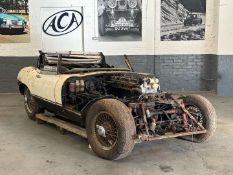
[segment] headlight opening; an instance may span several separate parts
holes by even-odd
[[[130,8],[136,8],[138,4],[137,1],[138,0],[128,0],[128,4]]]
[[[117,6],[117,0],[108,0],[108,6],[111,8],[116,8]]]

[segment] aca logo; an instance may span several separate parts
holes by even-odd
[[[72,32],[75,30],[82,24],[83,20],[83,15],[79,11],[73,10],[64,10],[54,14],[47,18],[43,24],[43,32],[51,36],[59,36],[67,34]]]

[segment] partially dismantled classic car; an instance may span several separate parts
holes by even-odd
[[[141,10],[142,6],[142,0],[98,0],[98,18],[99,32],[100,36],[104,36],[107,32],[112,31],[110,32],[117,31],[136,31],[140,33],[138,34],[141,34],[142,28],[142,14]]]
[[[150,141],[168,138],[181,138],[195,142],[203,142],[209,140],[215,132],[216,126],[216,113],[214,108],[207,99],[199,95],[179,95],[168,93],[161,91],[158,78],[154,75],[135,72],[126,55],[124,60],[128,68],[117,68],[107,64],[103,53],[76,53],[72,52],[62,53],[48,53],[40,52],[37,66],[23,68],[18,75],[18,81],[20,93],[24,96],[25,109],[28,116],[31,120],[44,121],[57,125],[61,129],[76,133],[87,138],[92,150],[99,156],[106,159],[113,160],[124,158],[133,150],[135,143],[140,143],[144,141]]]

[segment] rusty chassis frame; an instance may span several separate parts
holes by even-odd
[[[87,138],[86,131],[87,130],[74,124],[70,122],[65,121],[55,117],[49,117],[44,114],[37,114],[36,116],[38,123],[42,123],[39,121],[43,121],[57,126],[58,128],[59,126],[60,131],[68,131],[72,133],[76,134],[84,138]],[[135,136],[135,143],[140,143],[144,141],[152,141],[165,139],[172,138],[188,136],[200,134],[203,134],[207,132],[204,128],[203,130],[199,131],[191,132],[184,132],[173,134],[169,134],[157,136],[152,136],[148,134],[142,134]],[[146,119],[145,122],[147,122]]]
[[[183,112],[187,113],[187,114],[191,120],[201,128],[201,130],[194,131],[190,132],[168,133],[164,135],[157,135],[153,136],[149,134],[149,130],[148,126],[147,115],[145,109],[145,103],[141,102],[137,104],[138,103],[130,104],[131,105],[139,105],[141,109],[143,112],[143,118],[145,126],[146,133],[144,134],[139,134],[134,137],[135,143],[140,143],[146,141],[152,141],[166,139],[171,138],[175,138],[180,137],[189,136],[207,133],[207,131],[187,110],[183,107],[184,105],[179,102],[180,101],[174,99],[174,100],[180,107],[183,111]],[[38,121],[44,121],[48,123],[53,124],[59,127],[61,132],[62,131],[68,131],[76,134],[82,137],[87,138],[86,132],[86,128],[80,127],[70,121],[70,122],[62,120],[62,119],[55,117],[47,116],[44,114],[37,114],[36,118],[37,118]],[[172,114],[177,112],[177,110],[176,109],[173,109],[165,111],[168,114]],[[162,114],[162,112],[158,112],[157,114]],[[130,106],[128,110],[131,110]]]
[[[177,106],[179,108],[185,113],[187,114],[187,115],[201,130],[194,131],[190,132],[169,133],[167,133],[164,135],[160,135],[152,136],[149,134],[149,130],[147,118],[148,117],[145,110],[145,103],[141,101],[138,104],[140,107],[143,113],[143,119],[145,126],[146,134],[140,134],[135,137],[136,142],[139,143],[145,141],[151,141],[164,139],[180,137],[196,135],[201,134],[207,133],[207,131],[195,118],[185,107],[184,103],[180,100],[176,99],[176,97],[172,95],[170,95],[171,98]],[[170,109],[172,110],[164,111],[167,114],[173,114],[177,113],[177,109]],[[162,112],[157,112],[157,114],[162,114]],[[135,105],[134,103],[133,105]]]

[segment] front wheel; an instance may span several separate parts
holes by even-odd
[[[184,98],[184,100],[185,108],[189,111],[192,116],[196,118],[196,119],[207,131],[207,133],[191,136],[192,138],[192,141],[195,142],[199,143],[204,142],[210,140],[214,133],[216,129],[216,120],[217,116],[215,110],[213,106],[207,99],[202,96],[198,95],[190,95]],[[190,140],[191,139],[189,136],[188,140]]]
[[[117,100],[113,99],[102,99],[104,100],[97,101],[89,110],[87,114],[86,123],[86,127],[88,140],[91,146],[93,151],[99,156],[106,159],[110,160],[114,160],[121,159],[127,156],[133,150],[134,146],[134,138],[136,134],[136,129],[135,125],[134,120],[128,108],[124,104]]]

